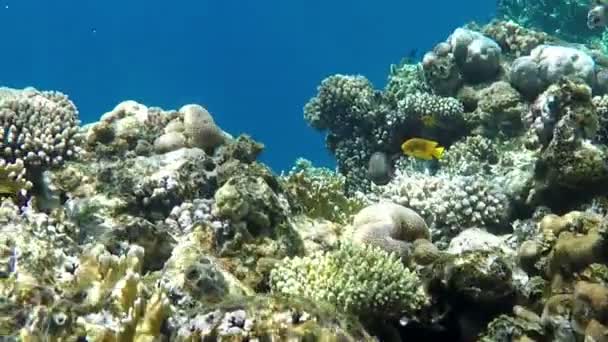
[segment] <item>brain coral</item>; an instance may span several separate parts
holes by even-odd
[[[430,239],[430,232],[423,218],[412,210],[403,206],[389,202],[382,202],[368,206],[361,210],[354,218],[353,222],[354,230],[353,239],[355,243],[362,244],[368,244],[377,246],[388,252],[393,252],[399,255],[403,258],[407,258],[410,250],[409,243],[419,239]]]

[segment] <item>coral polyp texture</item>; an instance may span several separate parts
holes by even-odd
[[[312,300],[325,302],[335,305],[338,310],[364,316],[389,315],[409,315],[422,308],[426,300],[420,280],[416,274],[405,267],[396,254],[389,253],[376,246],[367,245],[357,246],[348,243],[331,252],[314,254],[308,257],[288,259],[271,272],[270,279],[272,291],[289,296],[302,296]]]
[[[607,341],[608,326],[608,64],[598,26],[577,22],[589,8],[576,0],[558,3],[502,0],[498,3],[500,19],[483,26],[474,23],[455,29],[416,62],[410,59],[388,66],[386,84],[374,84],[362,74],[334,74],[322,79],[313,98],[302,100],[305,121],[314,129],[324,133],[326,146],[336,159],[335,171],[294,155],[294,167],[279,174],[257,159],[266,147],[247,134],[233,135],[222,129],[223,112],[194,103],[181,103],[178,109],[164,109],[128,100],[117,104],[94,122],[81,127],[76,106],[61,92],[0,88],[0,284],[0,341],[353,341]],[[437,151],[430,157],[412,147],[412,140]],[[593,3],[593,15],[601,14],[607,4]]]
[[[3,157],[10,163],[22,158],[27,166],[53,167],[60,165],[65,161],[76,157],[80,149],[78,145],[80,139],[78,113],[77,109],[67,96],[59,92],[49,91],[39,91],[32,88],[22,90],[6,89],[0,90],[0,124],[4,127],[0,137],[2,141],[0,145]]]

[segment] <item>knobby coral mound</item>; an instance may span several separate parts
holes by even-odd
[[[79,128],[78,112],[74,104],[63,93],[50,91],[41,91],[31,88],[21,90],[3,90],[0,102],[0,123],[4,128],[0,135],[2,155],[7,162],[14,162],[18,159],[22,159],[27,166],[51,167],[61,165],[64,161],[75,158],[80,151],[79,142],[80,137]]]
[[[354,231],[353,236],[353,242],[360,244],[366,244],[376,246],[388,252],[397,254],[405,261],[410,257],[411,243],[419,239],[423,239],[430,240],[430,232],[424,220],[417,213],[410,209],[390,202],[382,202],[364,208],[356,214],[353,220]]]

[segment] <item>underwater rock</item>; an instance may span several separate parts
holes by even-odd
[[[442,293],[451,297],[451,302],[463,302],[467,305],[479,305],[486,308],[511,302],[515,293],[515,289],[512,280],[512,271],[506,258],[498,251],[487,251],[477,250],[462,253],[458,255],[446,255],[434,263],[429,271],[431,277],[429,286],[431,295]]]
[[[437,247],[430,241],[426,239],[418,239],[413,242],[412,260],[418,265],[426,266],[431,264],[440,258],[441,253]]]
[[[194,148],[192,149],[182,149],[160,155],[156,155],[145,158],[140,157],[134,160],[133,164],[128,166],[123,174],[112,172],[110,177],[116,177],[116,187],[126,184],[132,184],[130,191],[135,198],[137,205],[152,217],[165,217],[174,206],[179,204],[186,200],[199,197],[210,198],[216,189],[216,168],[207,168],[203,166],[209,163],[215,165],[211,160],[202,150]]]
[[[574,290],[572,308],[572,322],[574,330],[581,335],[585,335],[591,321],[594,320],[596,324],[603,325],[608,324],[608,288],[599,284],[595,284],[583,281],[576,282]],[[604,325],[603,330],[607,328]]]
[[[471,228],[464,230],[451,240],[449,245],[445,252],[455,255],[461,255],[462,253],[474,251],[490,251],[499,252],[505,255],[513,255],[514,251],[505,246],[505,236],[497,236],[479,228]]]
[[[191,233],[180,238],[170,257],[164,264],[160,277],[160,286],[167,291],[172,302],[182,313],[189,311],[191,305],[199,306],[203,304],[218,303],[230,296],[252,295],[253,291],[245,286],[227,270],[219,260],[208,253],[214,252],[200,241],[205,241],[206,230],[212,228],[199,225]]]
[[[576,335],[571,324],[570,320],[572,312],[572,295],[558,294],[548,298],[542,312],[541,319],[541,323],[545,329],[549,332],[553,340],[566,341],[576,341]]]
[[[529,56],[522,56],[512,63],[509,75],[509,80],[511,84],[525,96],[528,98],[533,98],[541,92],[547,84],[542,80],[538,64]]]
[[[290,221],[294,229],[303,241],[304,250],[307,255],[318,251],[326,251],[335,248],[339,242],[340,236],[343,230],[342,226],[333,222],[321,219],[313,219],[305,215],[297,215],[299,216],[292,217]]]
[[[183,322],[172,323],[178,327],[170,340],[182,341],[215,339],[248,340],[282,340],[286,338],[299,341],[309,340],[314,341],[321,341],[337,339],[346,342],[362,341],[367,342],[378,340],[368,334],[356,319],[327,307],[322,304],[298,299],[272,296],[250,296],[237,300],[224,302],[194,313]]]
[[[228,180],[223,186],[218,189],[214,196],[215,198],[214,212],[218,217],[227,219],[233,222],[246,222],[252,233],[271,230],[277,224],[285,220],[286,214],[289,210],[263,178],[244,175],[235,175]]]
[[[178,113],[174,111],[164,111],[158,108],[152,107],[148,107],[135,101],[130,100],[121,102],[112,110],[102,115],[99,121],[91,124],[84,127],[86,144],[85,147],[88,152],[97,159],[102,158],[111,158],[122,157],[130,151],[135,151],[138,145],[141,146],[143,141],[153,146],[155,140],[163,133],[163,128],[169,122],[175,119]]]
[[[515,136],[521,133],[523,129],[521,118],[528,109],[519,93],[507,82],[503,81],[498,81],[479,91],[479,99],[475,113],[471,116],[475,118],[474,123],[480,126],[479,132],[486,136],[495,136],[501,133],[510,136]]]
[[[530,55],[534,61],[538,62],[541,73],[541,78],[545,81],[551,84],[555,83],[564,77],[569,76],[575,77],[581,79],[591,86],[594,84],[594,79],[595,63],[591,56],[580,50],[568,47],[549,45],[541,45],[531,51]]]
[[[514,341],[539,341],[543,340],[545,333],[543,326],[540,323],[540,318],[536,314],[532,313],[533,317],[512,316],[503,314],[493,320],[479,338],[479,342]]]

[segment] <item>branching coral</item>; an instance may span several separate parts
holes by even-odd
[[[337,250],[325,253],[318,252],[310,256],[287,259],[271,272],[270,284],[274,292],[290,296],[298,296],[332,304],[340,310],[364,316],[370,315],[393,316],[403,314],[410,314],[422,307],[426,301],[418,276],[404,266],[396,255],[388,253],[377,247],[368,245],[361,247],[346,243]]]
[[[30,88],[21,91],[11,90],[0,102],[0,124],[4,127],[0,135],[0,148],[3,158],[10,162],[14,162],[18,159],[23,159],[25,166],[34,166],[49,167],[61,165],[64,161],[75,158],[80,151],[80,140],[78,112],[73,103],[63,94],[58,92],[40,91]]]
[[[447,236],[452,236],[466,228],[478,226],[491,227],[500,227],[506,225],[510,212],[510,202],[506,189],[502,188],[498,184],[478,175],[472,176],[426,175],[410,172],[398,172],[397,177],[387,186],[381,190],[380,198],[384,198],[413,209],[425,218],[430,225],[434,240],[442,240]]]
[[[318,89],[318,95],[309,101],[304,108],[304,118],[313,127],[319,129],[337,128],[348,129],[358,122],[369,120],[368,116],[373,114],[371,110],[374,104],[374,98],[375,92],[370,82],[362,76],[350,76],[337,74],[324,79]]]

